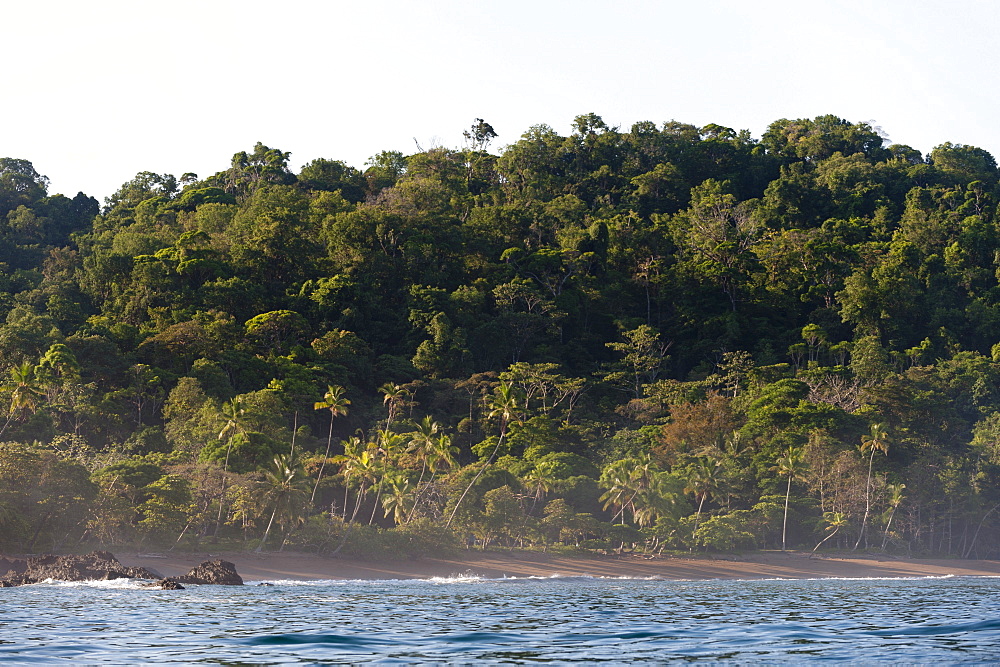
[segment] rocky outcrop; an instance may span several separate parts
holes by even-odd
[[[184,584],[238,585],[244,585],[242,577],[237,572],[233,563],[223,560],[214,560],[204,562],[192,569],[185,575],[177,577],[168,577],[168,580]]]
[[[112,553],[104,551],[97,551],[84,555],[45,555],[23,559],[0,558],[0,570],[7,573],[0,576],[0,586],[22,585],[41,582],[49,579],[66,581],[108,580],[124,578],[159,579],[161,575],[145,568],[123,566]]]
[[[38,583],[47,580],[73,581],[106,580],[125,578],[156,580],[142,587],[166,590],[183,590],[185,584],[243,585],[242,577],[237,573],[233,563],[222,560],[207,561],[190,570],[186,575],[165,578],[157,572],[144,568],[123,566],[112,553],[104,551],[96,551],[86,555],[45,555],[23,559],[0,557],[0,588]]]

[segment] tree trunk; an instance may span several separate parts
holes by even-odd
[[[461,504],[467,494],[492,462],[505,436],[505,432],[502,432],[497,444],[494,450],[484,466],[480,470],[463,492],[456,504],[450,517],[446,525],[446,529],[450,527]]]
[[[835,535],[836,535],[839,530],[839,526],[829,535],[822,540],[815,546],[810,555],[810,560],[820,546]]]
[[[277,511],[277,504],[276,504],[273,511],[268,524],[266,528],[265,533],[260,543],[254,553],[261,553],[262,550],[267,540],[275,518]]]
[[[331,416],[328,435],[328,440],[325,455],[310,499],[310,504],[314,503],[316,493],[317,493],[318,486],[322,478],[326,463],[331,449],[332,439],[333,417]],[[346,499],[345,501],[345,514],[346,512]]]
[[[792,481],[792,476],[790,473],[789,476],[786,492],[786,499],[784,509],[782,540],[782,552],[786,551],[787,519],[788,515],[790,493],[790,489]]]
[[[874,446],[871,451],[870,460],[866,485],[866,507],[859,535],[855,545],[853,551],[857,550],[865,534],[866,524],[870,509],[870,496],[871,476],[873,460],[875,451]]]

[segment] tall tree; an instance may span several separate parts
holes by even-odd
[[[782,533],[782,551],[786,551],[787,524],[791,485],[794,480],[803,480],[805,472],[804,451],[803,447],[789,447],[783,455],[777,459],[776,466],[772,469],[777,471],[779,475],[787,477],[787,482]]]
[[[224,423],[217,436],[220,441],[225,439],[227,443],[226,454],[220,491],[218,515],[213,535],[217,535],[222,522],[224,511],[224,504],[227,481],[227,476],[230,457],[234,442],[246,438],[246,427],[243,419],[246,411],[238,396],[222,404],[220,412]]]
[[[323,461],[310,497],[310,503],[314,502],[317,490],[324,473],[325,466],[329,457],[332,441],[333,424],[336,417],[346,415],[351,401],[344,396],[345,389],[338,385],[328,385],[327,391],[324,395],[323,400],[314,403],[314,410],[327,409],[330,413],[330,420],[327,443]]]
[[[857,550],[866,532],[867,520],[870,512],[871,498],[872,470],[875,451],[881,451],[888,456],[889,441],[885,423],[876,423],[871,425],[869,434],[862,436],[862,442],[860,448],[861,452],[870,451],[868,471],[865,490],[865,511],[862,520],[859,535],[852,550]]]

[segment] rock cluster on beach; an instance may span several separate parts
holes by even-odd
[[[111,580],[125,578],[154,580],[145,587],[174,590],[183,589],[183,584],[244,585],[232,562],[220,560],[207,561],[190,570],[185,576],[167,577],[146,568],[123,566],[112,553],[104,551],[96,551],[85,555],[46,555],[24,558],[8,558],[0,556],[0,579],[0,587],[10,587],[43,582],[47,580],[74,581]]]

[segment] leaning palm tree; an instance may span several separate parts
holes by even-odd
[[[310,499],[310,503],[314,503],[316,493],[324,472],[325,466],[329,457],[332,441],[333,422],[336,417],[346,415],[348,411],[347,407],[352,402],[344,396],[345,389],[340,386],[328,385],[328,390],[324,395],[323,400],[314,403],[314,410],[328,409],[330,413],[330,421],[326,451]]]
[[[904,483],[888,484],[888,489],[890,493],[889,502],[891,510],[886,526],[881,548],[884,552],[886,546],[891,525],[896,511],[903,501],[903,491],[906,487]]]
[[[839,512],[829,511],[823,513],[823,519],[826,524],[826,530],[831,532],[822,539],[813,549],[810,558],[818,550],[820,546],[837,534],[840,529],[848,524],[848,520],[846,514]]]
[[[870,511],[872,472],[874,455],[876,451],[880,451],[887,455],[889,447],[889,440],[884,423],[875,423],[870,426],[870,434],[863,436],[860,450],[863,454],[866,450],[870,450],[870,456],[865,491],[866,507],[859,534],[853,550],[857,550],[866,532],[867,519]]]
[[[776,466],[771,469],[777,471],[780,475],[787,476],[787,483],[782,535],[782,552],[786,551],[787,522],[791,487],[793,481],[797,479],[802,480],[805,467],[803,459],[804,448],[790,446],[784,454],[776,460]]]
[[[264,534],[255,552],[260,553],[265,546],[276,518],[283,524],[292,524],[300,514],[308,489],[308,479],[300,461],[291,454],[278,455],[273,459],[273,468],[265,471],[263,501],[272,506],[272,513]]]
[[[513,385],[505,382],[501,382],[489,404],[488,418],[499,417],[500,434],[495,447],[486,462],[460,496],[445,527],[450,527],[463,500],[485,471],[493,462],[506,435],[509,424],[515,417],[520,405],[519,395]]]

